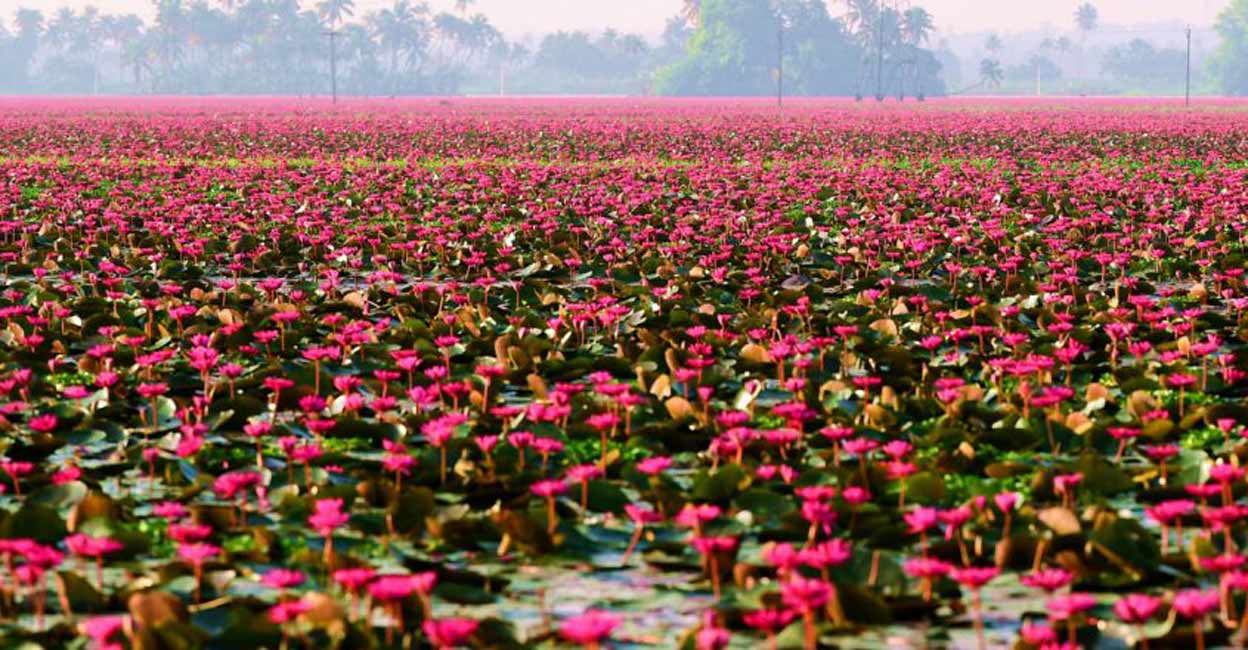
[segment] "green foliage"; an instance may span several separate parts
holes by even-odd
[[[700,24],[690,39],[683,58],[657,72],[655,92],[671,95],[768,95],[777,92],[778,54],[783,41],[783,82],[786,95],[844,95],[860,93],[868,80],[874,88],[877,68],[885,93],[940,94],[945,88],[938,75],[942,65],[931,52],[921,47],[931,23],[926,13],[900,15],[893,11],[885,14],[884,30],[877,30],[875,21],[860,21],[854,34],[842,20],[830,17],[826,4],[817,0],[707,0],[701,3]],[[877,56],[876,31],[885,33],[882,56]]]
[[[1176,48],[1157,48],[1144,39],[1136,38],[1124,45],[1115,46],[1106,53],[1101,63],[1102,69],[1106,72],[1134,83],[1146,84],[1156,82],[1183,83],[1186,64],[1186,55],[1184,51]]]
[[[1222,39],[1213,64],[1214,72],[1220,83],[1221,88],[1226,94],[1239,95],[1248,94],[1248,0],[1232,0],[1218,17],[1216,28]]]

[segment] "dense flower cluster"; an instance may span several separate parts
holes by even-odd
[[[940,103],[911,108],[796,101],[781,114],[757,102],[348,102],[336,111],[300,111],[281,101],[104,103],[15,100],[0,107],[0,637],[60,648],[75,636],[98,648],[201,647],[213,640],[245,647],[607,647],[616,642],[689,647],[820,647],[894,623],[945,633],[964,646],[994,642],[1046,649],[1163,638],[1176,647],[1221,642],[1248,629],[1248,499],[1245,387],[1248,112],[1231,102],[1190,112],[1132,101],[1075,105]]]

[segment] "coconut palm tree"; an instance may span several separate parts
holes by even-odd
[[[984,48],[990,53],[995,53],[999,51],[1003,48],[1003,42],[999,35],[995,32],[989,34],[985,40]]]
[[[877,0],[844,0],[846,7],[844,19],[848,28],[858,39],[861,44],[868,44],[875,41],[877,19],[881,12],[881,3]]]
[[[1004,78],[1003,68],[998,60],[989,58],[985,58],[981,60],[979,67],[979,79],[976,83],[951,93],[953,95],[963,94],[972,90],[984,87],[996,87],[1000,85]]]
[[[691,26],[695,27],[699,25],[701,20],[701,14],[702,4],[701,0],[683,0],[683,5],[681,14],[687,23]]]
[[[979,69],[981,81],[979,85],[985,85],[991,87],[996,87],[1000,86],[1004,78],[1004,73],[1000,62],[994,59],[983,59],[980,64]]]
[[[1097,28],[1099,19],[1099,13],[1095,6],[1089,2],[1083,2],[1077,9],[1074,15],[1075,25],[1081,35],[1081,49],[1086,49],[1086,43],[1088,35]],[[1083,54],[1085,73],[1087,55],[1085,50]]]
[[[121,48],[121,61],[123,68],[130,68],[132,72],[132,80],[134,85],[137,89],[142,85],[145,71],[152,78],[152,66],[155,56],[157,36],[153,32],[149,31],[144,33],[138,38],[124,42]]]
[[[1078,30],[1086,36],[1090,32],[1095,30],[1098,24],[1099,17],[1099,13],[1095,6],[1089,2],[1083,2],[1077,9],[1075,13],[1075,23]]]
[[[323,0],[316,5],[318,14],[329,28],[334,29],[340,26],[344,19],[354,16],[354,0]]]
[[[902,16],[902,29],[904,40],[908,45],[917,47],[926,43],[935,27],[932,15],[925,9],[921,7],[913,7],[906,10]]]
[[[187,30],[185,8],[180,0],[158,0],[155,20],[152,31],[156,36],[156,55],[161,64],[161,74],[167,82],[171,77],[174,66],[181,61],[186,44]]]
[[[106,39],[112,42],[113,46],[117,48],[120,81],[124,82],[124,75],[126,64],[126,45],[141,39],[143,32],[143,25],[141,19],[136,14],[126,14],[124,15],[107,15],[102,20],[101,27]]]
[[[425,17],[428,11],[427,5],[411,3],[407,0],[396,0],[393,6],[370,14],[368,22],[381,48],[390,55],[391,90],[397,90],[398,85],[400,60],[404,63],[405,71],[410,71],[414,62],[419,58],[427,43],[428,33]]]
[[[899,78],[898,95],[899,101],[904,100],[907,79],[916,84],[916,96],[924,95],[919,76],[919,64],[922,46],[928,41],[934,28],[934,22],[930,13],[921,7],[913,7],[901,12],[899,30],[894,49]]]
[[[43,33],[44,27],[44,17],[41,11],[35,9],[23,8],[19,8],[15,15],[15,25],[17,28],[19,37],[25,36],[37,38]]]
[[[18,76],[20,82],[24,85],[29,83],[29,66],[34,57],[39,45],[40,40],[44,32],[44,15],[38,10],[23,8],[18,8],[14,22],[17,32],[14,39],[16,60],[12,62],[19,67]]]

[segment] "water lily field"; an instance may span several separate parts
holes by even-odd
[[[1248,634],[1248,102],[937,100],[920,104],[739,100],[516,100],[70,99],[0,98],[0,649],[420,649],[1014,648],[1020,650],[1242,647]]]

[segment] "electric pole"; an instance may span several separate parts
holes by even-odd
[[[337,95],[336,74],[336,38],[339,32],[331,29],[323,34],[329,38],[330,49],[331,85],[331,103],[336,104]]]
[[[1192,30],[1189,25],[1186,30],[1186,60],[1185,83],[1185,106],[1190,108],[1191,102],[1191,57],[1192,35]]]
[[[777,63],[777,107],[783,109],[783,97],[784,51],[784,25],[783,16],[778,15],[778,40]]]
[[[882,76],[882,72],[884,48],[884,5],[883,0],[879,0],[877,7],[877,23],[878,27],[877,42],[877,83],[876,96],[877,102],[882,102],[884,97],[883,93]]]

